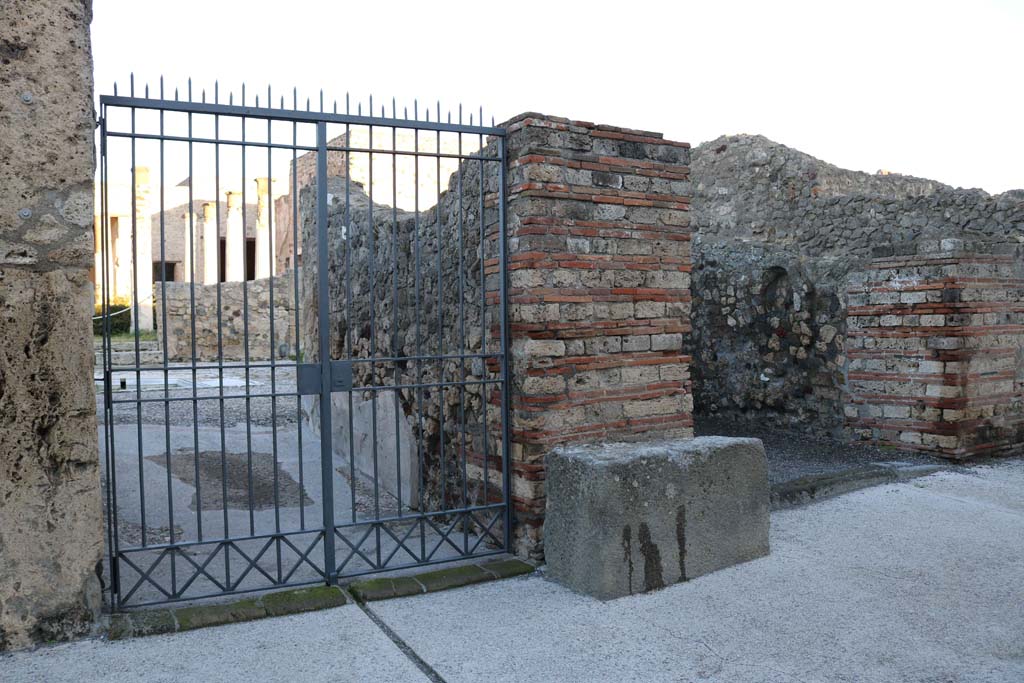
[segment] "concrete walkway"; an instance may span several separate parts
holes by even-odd
[[[0,681],[263,681],[712,681],[745,682],[834,681],[1007,682],[1024,680],[1024,460],[923,477],[911,483],[878,487],[772,515],[772,556],[655,593],[602,603],[572,593],[536,576],[369,605],[372,616],[353,605],[317,613],[114,643],[83,641],[0,659]]]

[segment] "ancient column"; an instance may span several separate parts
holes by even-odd
[[[185,209],[183,230],[184,236],[183,242],[184,246],[184,255],[182,265],[182,281],[187,282],[191,282],[193,278],[192,273],[195,248],[198,238],[196,227],[198,225],[193,212],[190,207]]]
[[[203,204],[202,225],[203,247],[203,275],[202,282],[208,285],[218,283],[219,253],[219,232],[216,211],[216,202],[207,202]]]
[[[270,216],[272,208],[270,201],[270,178],[262,177],[254,179],[257,187],[256,238],[256,263],[255,278],[266,278],[273,275],[274,265],[274,250],[270,235]]]
[[[133,330],[149,331],[153,330],[154,313],[153,302],[153,273],[152,230],[148,202],[150,191],[150,177],[149,168],[137,166],[134,170],[135,218],[133,229],[134,235],[134,262],[135,272],[131,275],[135,293],[133,309],[137,301],[138,308],[137,315],[133,312]]]
[[[245,280],[245,254],[246,250],[243,217],[242,193],[228,191],[226,195],[227,212],[226,229],[225,281],[233,282],[240,282]]]

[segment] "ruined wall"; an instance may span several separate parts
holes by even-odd
[[[527,113],[507,123],[507,207],[511,396],[511,474],[517,553],[543,558],[544,456],[556,444],[692,435],[688,358],[682,351],[683,337],[689,330],[689,146],[649,133]],[[438,510],[442,501],[461,503],[465,487],[469,502],[495,501],[501,490],[500,398],[496,384],[469,385],[464,391],[436,386],[443,381],[491,382],[499,377],[497,222],[498,163],[480,162],[469,161],[452,178],[437,207],[413,214],[378,204],[372,205],[357,183],[330,178],[329,255],[332,358],[390,357],[397,360],[353,364],[355,387],[377,386],[378,440],[386,480],[420,481],[414,497],[407,486],[401,496],[411,505],[416,495],[425,510]],[[305,251],[302,337],[311,358],[317,333],[315,244],[311,191],[301,197]],[[335,448],[348,449],[347,417],[355,415],[355,442],[367,443],[369,391],[334,394]],[[413,464],[404,474],[387,464],[397,447],[387,434],[398,434],[400,461]],[[415,361],[417,355],[461,352],[480,358]],[[386,386],[417,384],[424,390],[401,389],[397,394]],[[496,155],[496,143],[490,140],[483,153]],[[311,415],[316,425],[316,401],[309,401]],[[459,464],[466,453],[465,475]]]
[[[723,136],[692,151],[695,185],[693,206],[694,240],[693,319],[694,391],[698,414],[724,414],[835,434],[844,433],[846,403],[847,277],[868,267],[878,246],[916,250],[919,242],[953,237],[977,243],[1016,244],[1024,240],[1024,191],[992,196],[980,190],[955,189],[930,180],[898,175],[874,175],[841,169],[759,136]]]
[[[87,633],[100,608],[100,587],[96,572],[102,550],[102,529],[90,329],[94,158],[92,70],[89,29],[92,3],[81,0],[7,0],[0,5],[0,341],[0,651]]]
[[[500,375],[497,303],[492,294],[485,306],[485,291],[498,291],[497,270],[483,265],[496,257],[498,162],[493,144],[484,152],[496,160],[484,164],[482,181],[479,161],[467,161],[450,180],[437,206],[412,213],[370,201],[359,183],[329,176],[328,256],[331,358],[353,360],[353,390],[332,395],[335,451],[368,478],[377,470],[379,487],[407,505],[430,511],[500,499],[500,395],[494,382]],[[303,359],[318,359],[318,276],[315,195],[312,186],[300,194],[304,256],[301,310]],[[313,428],[319,428],[319,405],[314,396],[306,401]],[[448,356],[463,354],[466,358],[418,359],[424,356]],[[379,457],[372,463],[375,438]],[[467,381],[463,390],[449,383]],[[369,357],[390,359],[368,364]],[[353,415],[353,430],[348,429],[348,416]]]
[[[165,283],[166,295],[162,290],[162,283],[154,283],[155,318],[158,327],[157,338],[163,343],[165,338],[159,327],[165,323],[162,308],[166,299],[167,313],[166,348],[170,362],[190,362],[193,356],[192,331],[194,322],[196,340],[195,357],[197,361],[216,362],[221,356],[224,360],[241,361],[246,358],[246,349],[251,362],[293,356],[296,352],[295,274],[291,271],[275,277],[241,282],[228,282],[217,285],[194,284],[194,293],[189,283]],[[273,296],[273,315],[271,319],[271,296]],[[248,322],[243,314],[248,307]]]

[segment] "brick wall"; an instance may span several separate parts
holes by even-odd
[[[662,135],[526,113],[508,123],[508,211],[512,400],[512,475],[519,553],[541,557],[544,505],[544,455],[560,443],[692,436],[689,356],[683,354],[683,338],[690,330],[689,144],[663,140]]]
[[[900,250],[885,248],[866,270],[850,275],[848,331],[850,403],[845,408],[849,428],[861,438],[956,458],[1003,453],[1024,446],[1024,268],[1019,247],[965,244],[956,238],[939,242],[923,241]]]

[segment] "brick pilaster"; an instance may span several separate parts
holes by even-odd
[[[683,336],[690,332],[689,144],[664,140],[660,134],[526,113],[508,124],[508,212],[512,398],[512,482],[518,522],[518,551],[540,557],[544,506],[544,456],[554,445],[579,442],[692,436],[692,403],[688,356],[683,353]]]
[[[876,257],[867,270],[851,275],[848,317],[848,385],[851,399],[845,408],[848,427],[861,438],[956,458],[1005,452],[1024,447],[1024,277],[1019,253],[993,253],[984,247],[966,248],[961,240],[944,240],[940,243],[921,242],[914,253]]]

